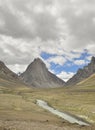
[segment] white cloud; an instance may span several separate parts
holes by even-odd
[[[84,65],[86,63],[85,60],[76,60],[75,59],[74,64],[81,66],[79,65]]]
[[[88,56],[86,59],[89,61],[91,61],[92,56]]]
[[[33,59],[40,56],[41,51],[39,47],[37,45],[36,47],[35,41],[38,44],[37,42],[40,40],[36,39],[35,40],[31,42],[32,41],[28,41],[28,42],[21,39],[13,39],[15,38],[0,35],[0,43],[1,47],[0,45],[1,52],[0,59],[4,61],[9,65],[20,64],[24,65],[30,63],[32,60],[33,62]]]
[[[95,55],[95,43],[94,42],[90,42],[92,43],[87,45],[87,49],[88,49],[90,54]]]
[[[61,73],[57,75],[57,76],[65,81],[69,80],[75,73],[71,72],[67,72],[63,71]]]
[[[8,65],[13,66],[19,65],[15,68],[21,68],[19,66],[28,64],[36,57],[40,57],[41,52],[45,52],[56,56],[54,57],[49,58],[46,62],[48,67],[50,67],[50,62],[52,62],[56,64],[63,65],[68,60],[73,61],[78,65],[84,64],[84,61],[74,61],[74,58],[79,58],[86,48],[91,55],[95,55],[95,0],[40,0],[4,0],[0,0],[0,59],[6,62]]]
[[[1,29],[5,26],[5,22],[1,17],[0,19],[0,27]]]
[[[63,66],[66,61],[66,59],[62,56],[54,56],[56,57],[52,57],[47,60],[49,63],[54,63],[62,66],[62,64]]]
[[[8,69],[9,68],[14,72],[18,74],[19,72],[22,73],[26,70],[27,66],[28,65],[23,65],[15,64],[14,66],[12,65],[8,65]]]

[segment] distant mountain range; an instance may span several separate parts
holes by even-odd
[[[28,66],[24,73],[23,73],[19,76],[13,72],[1,61],[0,62],[0,78],[2,78],[6,80],[11,80],[9,81],[17,82],[28,85],[28,86],[40,88],[54,88],[68,86],[72,86],[82,84],[86,84],[86,82],[91,83],[91,80],[93,83],[95,76],[95,57],[92,57],[91,62],[86,66],[82,69],[79,69],[75,75],[65,83],[65,82],[52,73],[48,70],[45,64],[41,59],[37,58]]]

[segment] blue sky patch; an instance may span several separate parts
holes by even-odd
[[[79,58],[75,58],[71,60],[67,60],[64,64],[65,65],[56,64],[52,62],[50,62],[50,69],[54,71],[56,75],[57,74],[58,74],[62,72],[63,71],[68,72],[66,73],[71,72],[76,73],[79,68],[82,68],[87,65],[89,61],[88,62],[87,57],[92,56],[89,54],[88,53],[86,50],[82,53],[81,52],[81,56]],[[47,60],[52,57],[56,57],[58,55],[54,55],[43,52],[42,54],[41,52],[41,57],[45,60]],[[84,60],[85,61],[84,64],[82,64],[78,65],[73,62],[78,60],[81,61],[79,60]],[[65,57],[64,55],[63,58]]]

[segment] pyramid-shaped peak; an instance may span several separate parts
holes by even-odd
[[[29,65],[32,66],[30,65],[41,66],[45,66],[46,68],[46,66],[43,60],[39,58],[38,58],[34,59],[34,61]]]
[[[39,58],[38,58],[34,59],[34,61],[32,63],[31,62],[27,68],[27,70],[31,71],[31,70],[39,68],[46,68],[46,66],[44,62]]]
[[[65,83],[64,81],[60,79],[55,75],[50,72],[49,71],[42,59],[38,58],[36,58],[27,68],[25,72],[21,74],[21,79],[22,77],[23,81],[29,85],[31,85],[35,87],[49,88],[56,87],[63,87]]]
[[[36,58],[35,57],[34,62],[43,63],[44,63],[40,58]]]

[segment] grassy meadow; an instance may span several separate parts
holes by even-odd
[[[59,127],[62,127],[59,129],[58,127],[58,130],[60,130],[65,127],[68,130],[73,129],[77,130],[81,129],[85,130],[88,129],[90,130],[95,129],[94,124],[95,126],[95,86],[87,87],[88,86],[85,87],[81,85],[80,86],[63,88],[49,89],[42,89],[30,88],[20,84],[14,83],[10,83],[10,81],[5,81],[7,80],[0,79],[1,82],[0,87],[0,124],[1,128],[4,124],[5,128],[7,125],[9,128],[10,124],[9,122],[13,122],[13,120],[16,124],[16,121],[23,122],[28,122],[34,123],[32,122],[37,122],[37,124],[42,125],[38,123],[40,123],[44,124],[48,126],[51,125],[55,125]],[[48,104],[56,109],[74,114],[81,117],[90,122],[93,127],[89,128],[85,128],[85,127],[80,128],[80,126],[72,124],[70,124],[62,119],[52,114],[36,105],[36,99],[41,99],[48,102]],[[39,126],[37,130],[40,130]],[[19,128],[15,130],[21,130]],[[45,129],[47,128],[42,127]],[[3,122],[8,122],[6,123]],[[27,130],[29,129],[24,129]],[[35,130],[37,129],[32,129]],[[13,88],[12,86],[13,84]]]

